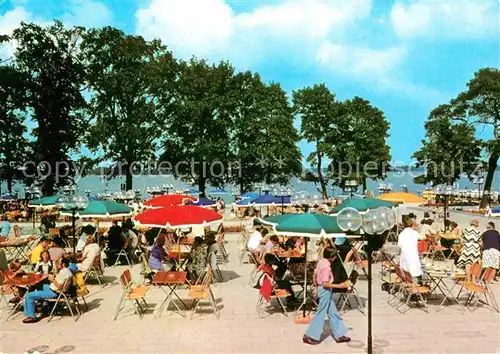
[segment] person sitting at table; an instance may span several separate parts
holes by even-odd
[[[112,225],[108,231],[108,242],[106,254],[107,264],[114,264],[116,260],[118,253],[123,249],[125,245],[125,241],[122,235],[122,229],[119,225],[118,227],[118,223],[115,219],[112,223]]]
[[[206,268],[207,262],[207,249],[203,243],[203,240],[200,236],[195,237],[189,257],[189,261],[187,265],[187,269],[189,274],[189,278],[193,281],[198,280],[204,273]]]
[[[157,237],[155,246],[152,248],[149,259],[149,265],[152,270],[157,271],[166,271],[170,270],[173,266],[172,262],[168,262],[167,254],[164,247],[165,243],[165,235],[162,234]]]
[[[423,219],[419,228],[419,240],[426,240],[427,236],[435,236],[437,235],[437,231],[431,226],[433,222],[431,219]]]
[[[25,274],[21,267],[22,263],[18,259],[14,259],[14,260],[10,262],[7,270],[5,274],[5,280],[10,280],[16,277]],[[7,287],[12,290],[14,294],[13,298],[8,301],[12,304],[17,304],[21,300],[25,293],[27,289],[24,287],[12,286],[12,287],[4,285],[2,286]],[[8,290],[7,288],[3,291]]]
[[[81,233],[77,243],[76,248],[75,246],[77,252],[81,252],[85,246],[87,241],[88,235],[93,234],[94,230],[95,231],[91,225],[87,225],[87,226],[82,227]]]
[[[248,241],[247,246],[250,251],[258,251],[263,242],[264,239],[267,235],[269,231],[265,228],[261,227],[258,227],[251,235]]]
[[[48,284],[44,284],[42,289],[27,293],[24,299],[24,313],[26,317],[23,321],[23,323],[35,323],[39,321],[35,313],[35,306],[37,301],[45,299],[52,299],[57,298],[59,290],[60,292],[66,280],[71,278],[73,275],[70,269],[68,268],[70,260],[66,258],[62,258],[60,262],[60,270],[56,276],[48,275],[48,280],[52,283]]]
[[[265,245],[264,248],[266,252],[271,252],[279,250],[280,246],[279,239],[277,235],[271,235]]]
[[[81,256],[77,260],[77,267],[80,271],[84,272],[88,272],[91,268],[95,260],[101,253],[101,247],[97,244],[94,235],[88,236],[86,244],[84,248]],[[102,270],[104,269],[103,265],[100,265]]]
[[[53,273],[54,267],[53,261],[51,260],[49,251],[48,250],[44,250],[41,255],[41,258],[39,262],[35,265],[34,272],[35,273],[46,275]]]
[[[64,244],[64,243],[63,239],[59,237],[55,237],[50,243],[50,245],[48,249],[48,251],[50,255],[50,259],[57,262],[60,259],[65,255]]]
[[[398,237],[398,245],[401,250],[400,261],[400,265],[403,271],[409,272],[413,278],[417,279],[421,278],[422,274],[421,264],[418,251],[418,241],[420,234],[416,230],[418,226],[414,218],[406,218],[404,224],[405,228]]]
[[[481,237],[483,242],[482,251],[482,268],[493,268],[498,270],[500,266],[500,234],[495,228],[495,224],[492,222],[488,222],[487,227],[487,231],[485,231]]]
[[[42,237],[38,244],[32,251],[28,253],[28,257],[30,258],[30,262],[33,268],[40,261],[42,252],[48,249],[48,246],[49,242],[47,238],[43,237]]]
[[[286,306],[288,311],[292,311],[295,310],[296,298],[292,288],[292,286],[289,280],[284,280],[277,276],[273,266],[279,267],[279,261],[274,254],[266,254],[264,257],[264,263],[260,269],[265,273],[269,275],[275,282],[278,289],[286,290],[290,295],[286,299],[287,301]]]

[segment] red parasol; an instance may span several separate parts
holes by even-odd
[[[173,194],[168,195],[162,195],[151,199],[143,203],[144,207],[149,208],[159,208],[171,206],[176,206],[184,204],[189,200],[194,201],[198,200],[194,197],[189,195]]]
[[[163,208],[148,210],[136,216],[135,219],[140,225],[151,227],[168,228],[178,228],[191,227],[195,225],[200,225],[205,226],[215,222],[221,221],[222,216],[215,211],[205,208],[194,206],[182,205],[184,206],[171,206]]]

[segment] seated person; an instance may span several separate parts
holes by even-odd
[[[277,251],[280,249],[280,245],[278,236],[276,235],[271,235],[265,245],[264,248],[266,252],[270,252]]]
[[[52,260],[51,260],[49,251],[48,250],[44,250],[41,255],[41,258],[39,262],[35,265],[34,272],[36,273],[45,275],[52,274],[54,269],[54,265]]]
[[[164,248],[165,242],[165,235],[159,235],[156,240],[156,245],[152,248],[149,259],[149,265],[152,270],[157,271],[167,271],[172,268],[172,264],[168,261],[167,254]]]
[[[275,272],[273,266],[278,266],[279,260],[272,254],[266,254],[264,258],[264,265],[260,269],[265,273],[269,275],[275,282],[278,289],[282,289],[287,291],[291,294],[287,298],[287,310],[294,310],[295,306],[296,298],[291,285],[290,281],[286,280],[282,280],[278,277],[277,277]]]
[[[84,272],[88,272],[91,268],[96,258],[100,255],[101,251],[100,246],[96,242],[95,237],[92,235],[87,238],[87,241],[82,253],[81,257],[77,258],[77,266],[80,271]],[[104,269],[101,264],[101,269]]]
[[[267,236],[268,232],[268,230],[264,228],[260,227],[253,232],[249,238],[247,245],[248,249],[251,251],[255,251],[259,250],[260,247],[263,242],[263,239]]]
[[[18,276],[22,276],[25,272],[21,269],[22,263],[18,259],[14,259],[14,260],[10,262],[7,270],[5,274],[5,279],[8,280],[12,279]],[[6,285],[2,285],[5,291],[13,290],[14,296],[9,302],[10,303],[15,304],[19,302],[24,295],[27,289],[24,287],[19,287],[15,286],[11,287]]]
[[[87,242],[87,239],[89,236],[94,234],[96,230],[95,229],[92,225],[88,225],[84,227],[83,226],[81,235],[79,238],[78,242],[76,246],[76,250],[77,252],[81,252],[85,246]]]
[[[114,220],[111,227],[108,231],[108,235],[107,236],[108,242],[106,254],[107,264],[114,264],[116,260],[118,253],[126,246],[126,242],[122,234],[122,228],[118,225],[118,221]]]
[[[63,239],[59,237],[55,237],[50,243],[50,245],[48,249],[48,251],[50,255],[50,259],[53,261],[57,261],[61,259],[65,254],[66,253],[64,249],[64,243]]]
[[[207,262],[207,247],[203,243],[203,239],[197,235],[194,240],[190,254],[190,258],[187,267],[191,280],[194,281],[198,280],[204,273],[206,268]]]
[[[24,313],[26,317],[23,321],[23,323],[35,323],[39,321],[35,313],[35,305],[37,301],[45,299],[52,299],[57,298],[59,290],[61,291],[66,280],[72,278],[72,273],[68,267],[70,262],[69,259],[62,258],[60,262],[60,270],[56,276],[50,275],[47,277],[51,284],[43,284],[43,289],[27,293],[24,300]]]
[[[38,244],[32,251],[27,254],[30,258],[30,262],[33,268],[39,261],[40,261],[42,252],[48,249],[48,246],[49,242],[47,238],[43,237],[42,237]]]
[[[419,233],[420,235],[419,240],[426,240],[427,236],[433,236],[437,235],[437,231],[431,227],[433,221],[430,219],[423,219],[419,228]]]
[[[137,247],[139,243],[139,239],[135,232],[131,229],[124,227],[124,234],[127,241],[127,245],[131,250],[135,250]]]

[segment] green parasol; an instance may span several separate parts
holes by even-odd
[[[329,214],[334,215],[338,214],[342,209],[348,208],[352,208],[358,210],[362,214],[366,212],[380,207],[384,207],[393,208],[398,206],[398,204],[391,202],[377,199],[369,198],[359,198],[357,199],[349,199],[343,202],[330,210]]]

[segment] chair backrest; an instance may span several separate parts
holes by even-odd
[[[413,284],[413,278],[411,274],[412,273],[410,273],[406,271],[402,271],[404,272],[405,280],[408,284]]]
[[[101,256],[99,252],[94,258],[92,266],[97,270],[98,270],[102,271],[101,266]]]
[[[63,284],[61,290],[60,288],[60,293],[64,293],[65,294],[69,292],[71,285],[73,281],[73,277],[69,277],[71,278],[66,279]]]
[[[2,286],[5,280],[5,272],[2,270],[0,270],[0,287]],[[0,289],[1,291],[1,287]]]
[[[13,229],[14,233],[14,238],[16,239],[20,239],[21,237],[21,231],[19,226],[18,225],[14,225]]]
[[[131,284],[132,280],[130,271],[131,270],[127,269],[120,275],[120,282],[123,288],[127,288]]]
[[[480,264],[477,262],[475,263],[473,263],[468,269],[466,277],[467,281],[475,283],[479,280],[481,272],[482,269]]]
[[[394,265],[395,271],[398,277],[401,281],[406,282],[406,277],[402,270],[401,269],[399,265],[395,265],[395,267]]]
[[[49,235],[56,236],[60,235],[59,234],[59,228],[49,228]]]
[[[482,278],[486,285],[487,284],[491,282],[492,282],[495,277],[496,273],[497,270],[493,268],[487,268],[484,273]]]

